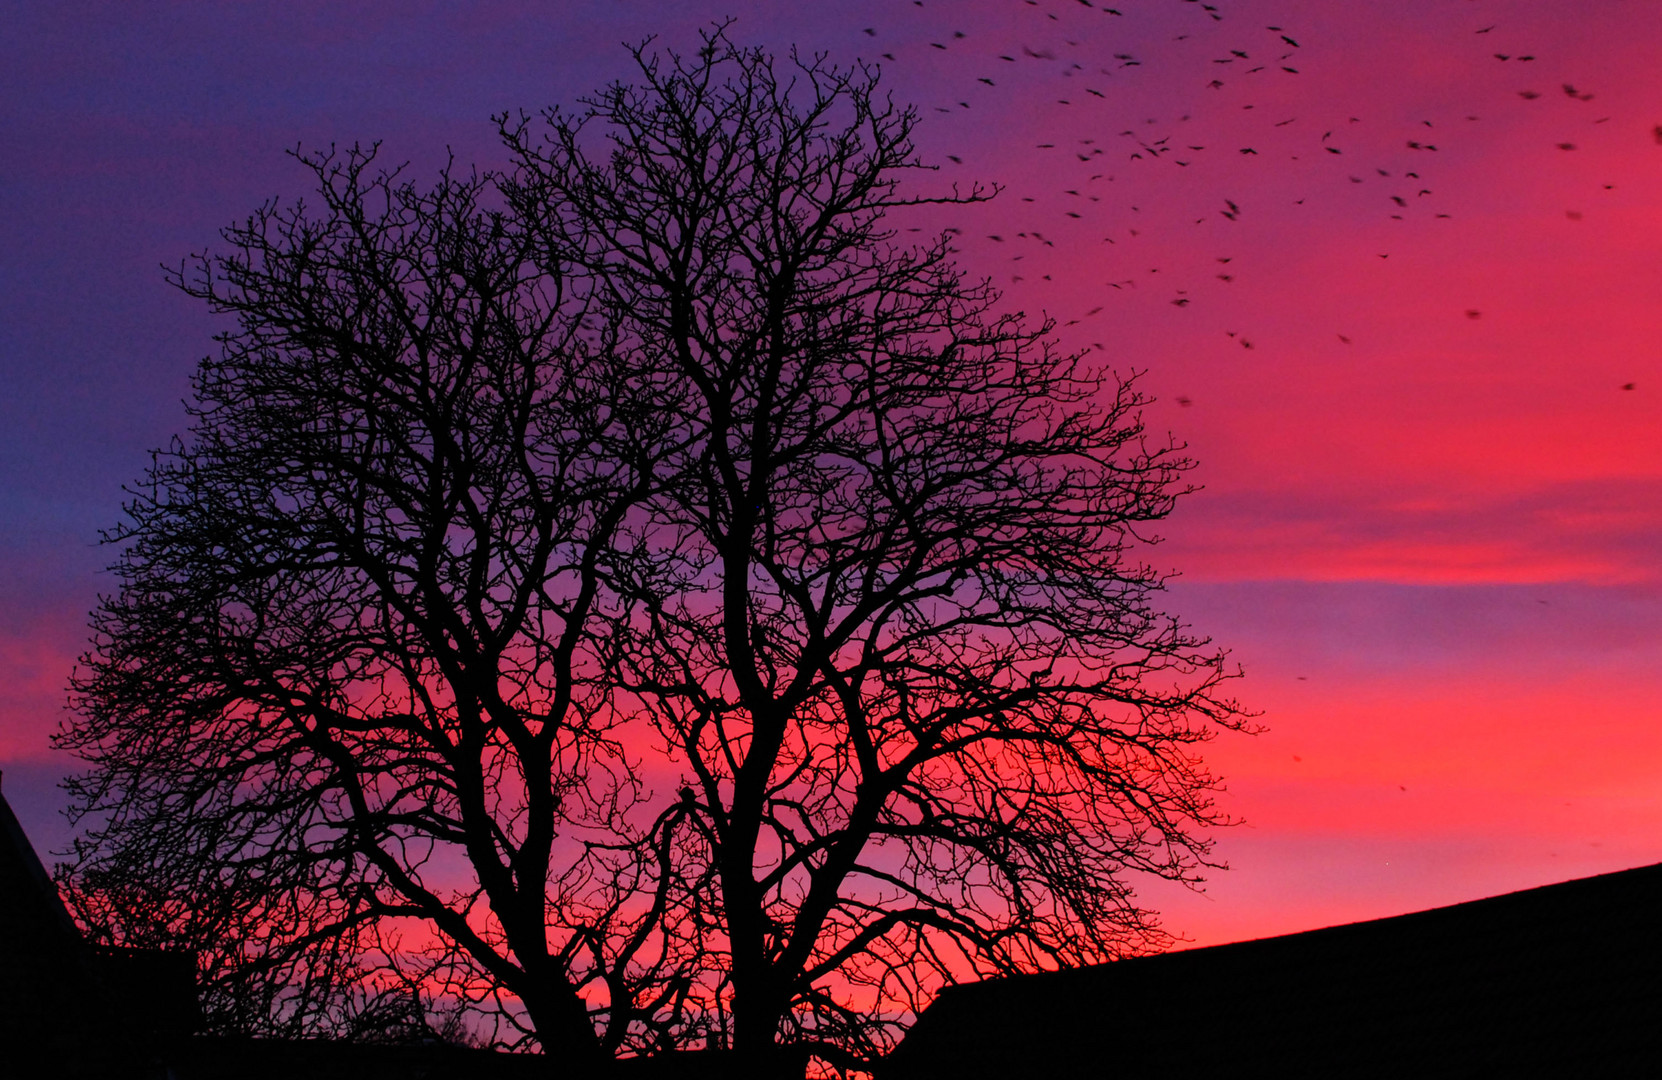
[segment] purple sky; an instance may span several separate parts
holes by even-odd
[[[629,71],[623,43],[654,33],[684,48],[713,17],[734,14],[737,40],[883,60],[886,85],[924,111],[918,142],[940,176],[1008,185],[993,204],[958,216],[965,266],[1007,288],[1010,306],[1057,315],[1066,342],[1146,375],[1151,425],[1189,441],[1207,489],[1178,511],[1154,560],[1185,572],[1170,602],[1247,666],[1240,693],[1271,731],[1218,741],[1208,754],[1233,788],[1225,806],[1249,823],[1219,836],[1232,866],[1201,898],[1150,889],[1173,929],[1210,942],[1381,915],[1662,859],[1662,191],[1662,24],[1652,0],[1407,0],[1389,5],[1216,0],[1221,22],[1187,0],[1046,0],[618,3],[558,4],[6,4],[0,11],[0,132],[6,200],[0,230],[0,663],[0,759],[7,796],[41,848],[67,842],[56,780],[73,765],[47,747],[109,554],[95,544],[153,449],[181,431],[193,363],[211,349],[212,320],[163,284],[159,266],[216,243],[216,230],[268,199],[304,196],[306,177],[284,150],[378,139],[422,176],[452,147],[461,160],[497,164],[491,114],[561,104]]]

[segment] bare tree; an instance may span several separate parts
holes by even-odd
[[[192,435],[158,458],[118,533],[120,593],[102,602],[63,742],[93,765],[71,788],[90,826],[67,879],[114,937],[133,933],[133,884],[153,880],[186,901],[157,920],[185,938],[226,940],[224,978],[273,986],[260,1005],[315,1029],[381,984],[423,987],[481,1008],[571,1062],[700,1046],[734,1053],[756,1075],[869,1064],[941,985],[982,975],[1085,963],[1158,947],[1166,940],[1132,895],[1128,871],[1193,881],[1208,864],[1204,826],[1219,820],[1195,743],[1247,721],[1222,693],[1224,658],[1151,605],[1164,580],[1135,551],[1184,490],[1181,448],[1145,441],[1132,382],[1092,368],[956,270],[947,236],[921,249],[898,246],[888,216],[919,204],[980,201],[985,190],[910,196],[915,114],[880,97],[875,70],[735,48],[718,26],[695,58],[636,49],[642,78],[589,99],[586,112],[500,119],[514,167],[501,175],[444,176],[430,191],[373,169],[373,151],[311,156],[323,210],[269,206],[224,235],[233,252],[180,269],[175,284],[239,321],[199,373]]]
[[[661,971],[641,955],[656,917],[653,884],[642,884],[630,814],[642,791],[619,742],[609,684],[594,642],[618,559],[619,526],[654,488],[654,454],[674,445],[658,417],[627,396],[604,335],[584,328],[591,302],[581,277],[528,261],[528,239],[510,216],[485,207],[490,178],[447,174],[429,191],[372,168],[373,151],[302,157],[318,177],[323,212],[268,206],[223,235],[232,252],[180,268],[173,283],[239,323],[199,370],[192,436],[158,457],[119,531],[121,590],[94,614],[95,644],[76,682],[79,713],[60,740],[94,765],[70,790],[93,823],[71,877],[94,889],[163,880],[178,899],[164,920],[191,941],[237,940],[228,979],[307,970],[343,942],[405,921],[430,962],[418,975],[470,1000],[512,998],[502,1017],[578,1062],[619,1046]],[[304,994],[289,998],[295,1024],[314,1023]],[[597,1037],[589,1009],[606,1014]]]
[[[1140,528],[1169,514],[1189,463],[1174,446],[1146,443],[1133,387],[1056,348],[1050,329],[995,310],[997,295],[954,269],[948,235],[923,250],[897,248],[885,215],[918,202],[977,202],[981,189],[920,200],[901,189],[902,176],[921,167],[909,138],[917,117],[878,96],[876,72],[794,57],[783,73],[762,53],[732,49],[718,31],[695,59],[638,55],[644,82],[610,89],[585,115],[503,125],[521,165],[508,191],[519,216],[545,237],[548,256],[589,267],[621,348],[652,359],[685,444],[665,456],[679,480],[654,498],[660,564],[679,566],[616,627],[619,683],[638,698],[687,778],[687,816],[672,829],[690,861],[710,864],[720,889],[695,912],[722,943],[703,982],[720,1043],[761,1064],[780,1043],[848,1067],[872,1060],[941,984],[971,976],[1100,961],[1165,942],[1124,879],[1128,869],[1188,881],[1205,865],[1213,785],[1192,748],[1218,729],[1246,726],[1237,705],[1219,694],[1224,659],[1149,605],[1163,577],[1133,557]],[[587,148],[598,126],[610,148],[602,165]]]

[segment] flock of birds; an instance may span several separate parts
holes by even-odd
[[[970,117],[988,111],[994,94],[1021,95],[1020,108],[1004,108],[1040,134],[1032,145],[1052,190],[1009,191],[1024,207],[1022,228],[969,234],[956,223],[940,227],[984,255],[1002,249],[1010,284],[1054,280],[1043,268],[1060,240],[1073,248],[1089,229],[1099,244],[1126,251],[1126,258],[1101,260],[1122,265],[1144,249],[1136,194],[1111,200],[1109,191],[1141,190],[1156,198],[1162,185],[1193,192],[1196,184],[1154,170],[1202,171],[1215,178],[1210,207],[1192,218],[1193,226],[1236,227],[1252,213],[1248,197],[1226,189],[1233,182],[1260,197],[1278,187],[1254,162],[1281,168],[1307,185],[1291,206],[1316,198],[1332,206],[1344,198],[1334,187],[1367,189],[1382,220],[1435,222],[1453,217],[1430,180],[1440,156],[1461,143],[1460,125],[1478,122],[1478,115],[1416,120],[1392,133],[1347,112],[1311,126],[1293,109],[1332,113],[1331,103],[1294,91],[1283,81],[1305,77],[1309,34],[1277,21],[1235,32],[1216,3],[1175,0],[1161,11],[1170,28],[1189,6],[1204,20],[1169,38],[1196,65],[1202,106],[1168,119],[1144,116],[1141,123],[1103,125],[1132,108],[1146,88],[1129,84],[1167,43],[1150,41],[1146,20],[1131,31],[1123,9],[1087,0],[1019,0],[1031,18],[1003,47],[984,48],[974,27],[927,30],[929,20],[913,18],[900,33],[872,25],[859,30],[884,64],[921,66],[948,95],[933,111]],[[1577,83],[1539,79],[1536,54],[1489,44],[1500,25],[1470,26],[1472,61],[1518,68],[1524,85],[1513,93],[1520,108],[1555,98],[1579,111],[1598,98]],[[1243,268],[1225,231],[1220,233],[1211,278],[1222,288],[1236,282]],[[1157,279],[1162,267],[1145,265],[1102,284],[1121,293]],[[960,175],[998,173],[999,162],[966,162],[963,152],[940,154]],[[1564,131],[1606,124],[1611,116],[1571,112],[1558,118]],[[1170,306],[1187,309],[1202,296],[1193,280],[1170,296]],[[1202,124],[1197,112],[1232,113],[1246,122]],[[1105,311],[1105,302],[1062,322],[1071,327]],[[1244,331],[1228,330],[1228,338],[1245,350],[1256,346]],[[941,19],[958,18],[965,9],[940,2]],[[1579,149],[1575,135],[1554,144],[1563,153]],[[1340,346],[1354,343],[1350,333],[1334,333]],[[1564,216],[1580,222],[1584,212],[1571,207]],[[973,144],[975,130],[953,126]],[[1479,320],[1482,310],[1467,307],[1465,317]],[[1375,250],[1372,255],[1386,261],[1392,252]],[[1653,134],[1662,146],[1662,123]],[[1190,134],[1206,126],[1211,136]]]
[[[924,67],[936,88],[960,91],[930,105],[935,112],[968,118],[994,111],[1035,134],[1031,146],[1043,167],[1011,170],[1019,226],[992,232],[940,225],[971,251],[976,269],[1002,264],[1011,285],[1053,281],[1046,267],[1116,266],[1121,273],[1102,283],[1101,301],[1061,323],[1070,328],[1106,311],[1116,295],[1174,278],[1191,279],[1168,295],[1172,308],[1194,311],[1212,289],[1228,288],[1252,263],[1253,239],[1239,238],[1267,200],[1284,197],[1276,221],[1321,206],[1329,223],[1337,206],[1347,226],[1375,237],[1366,222],[1403,222],[1411,229],[1438,230],[1472,201],[1441,197],[1438,175],[1457,188],[1462,174],[1442,164],[1461,155],[1481,117],[1459,109],[1421,118],[1349,101],[1359,116],[1324,95],[1294,88],[1315,69],[1329,76],[1346,58],[1320,55],[1320,35],[1276,20],[1244,20],[1200,0],[1171,0],[1158,10],[1168,27],[1165,42],[1127,29],[1124,10],[1093,0],[1006,0],[1032,10],[1002,47],[984,47],[984,34],[961,28],[920,37],[918,20],[896,35],[874,26],[860,31],[886,64]],[[1581,80],[1546,76],[1554,61],[1514,46],[1510,28],[1472,21],[1445,45],[1487,85],[1481,111],[1555,110],[1544,127],[1559,133],[1535,158],[1575,153],[1612,118]],[[1216,240],[1208,281],[1196,286],[1196,269],[1149,265],[1142,206],[1175,186],[1191,203],[1186,219],[1204,240]],[[1156,118],[1137,76],[1176,50],[1195,70],[1190,93],[1175,95],[1175,116]],[[943,153],[947,178],[999,173],[999,160],[966,160],[985,132],[969,123],[952,129],[964,145]],[[1450,317],[1482,321],[1481,307],[1450,304]],[[1358,256],[1383,272],[1391,253],[1376,247]],[[1227,339],[1246,351],[1258,347],[1246,331],[1229,329]],[[1183,8],[1192,6],[1199,19],[1182,34]],[[941,2],[941,19],[957,18],[964,8]],[[1081,242],[1096,243],[1102,256],[1080,258]],[[1202,111],[1230,116],[1224,123],[1203,123]],[[1353,335],[1336,329],[1338,348],[1353,346]],[[1585,210],[1571,205],[1563,219],[1582,222]],[[1195,404],[1185,393],[1171,399],[1184,409]],[[1662,122],[1648,133],[1662,148]],[[1496,64],[1513,85],[1500,90]],[[1615,384],[1620,392],[1636,391],[1635,380]]]

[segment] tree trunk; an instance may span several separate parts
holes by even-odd
[[[773,1080],[801,1080],[806,1070],[806,1058],[795,1048],[778,1046],[777,1040],[786,1005],[782,996],[768,989],[757,987],[753,981],[748,985],[735,979],[732,1017],[734,1025],[733,1053],[737,1068],[735,1075]]]
[[[544,1053],[554,1067],[549,1073],[553,1076],[570,1076],[584,1080],[597,1075],[608,1060],[602,1049],[582,999],[569,986],[559,985],[546,990],[522,995],[522,999]]]

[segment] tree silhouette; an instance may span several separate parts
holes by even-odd
[[[302,157],[318,176],[323,212],[267,205],[174,283],[239,322],[197,377],[193,433],[160,456],[128,507],[118,594],[102,602],[63,742],[93,765],[71,788],[91,822],[69,882],[92,898],[149,879],[223,912],[213,931],[243,943],[225,978],[324,986],[301,1001],[357,1000],[380,972],[483,1009],[571,1062],[700,1046],[734,1053],[754,1074],[799,1073],[810,1054],[845,1068],[872,1061],[936,989],[961,978],[1099,961],[1164,943],[1124,872],[1193,880],[1208,861],[1202,827],[1218,820],[1195,743],[1247,720],[1221,692],[1224,659],[1150,604],[1163,579],[1134,550],[1184,491],[1181,448],[1146,441],[1132,382],[1092,368],[954,268],[948,234],[921,249],[898,246],[888,216],[919,204],[979,201],[988,191],[910,195],[915,114],[881,97],[874,70],[736,48],[718,26],[695,57],[635,50],[642,77],[587,100],[584,113],[500,118],[514,166],[500,174],[445,174],[430,191],[373,168],[373,150]],[[344,978],[317,959],[347,949]]]
[[[619,978],[627,1000],[654,981],[634,939],[634,835],[626,819],[641,793],[620,745],[596,634],[623,518],[652,491],[658,420],[637,410],[600,344],[585,340],[582,280],[529,264],[527,240],[511,218],[479,205],[490,179],[447,175],[430,191],[369,171],[371,153],[305,158],[319,177],[324,213],[268,206],[224,235],[234,251],[178,273],[175,284],[239,321],[197,376],[192,437],[161,456],[128,508],[118,594],[95,614],[96,643],[77,685],[82,716],[62,739],[96,766],[71,788],[80,806],[107,817],[81,855],[89,884],[164,876],[196,925],[209,910],[256,947],[251,974],[371,924],[413,917],[436,936],[425,975],[463,994],[510,993],[539,1039],[578,1059],[602,1052],[578,987]],[[621,1014],[606,1034],[616,1044],[633,1018]]]

